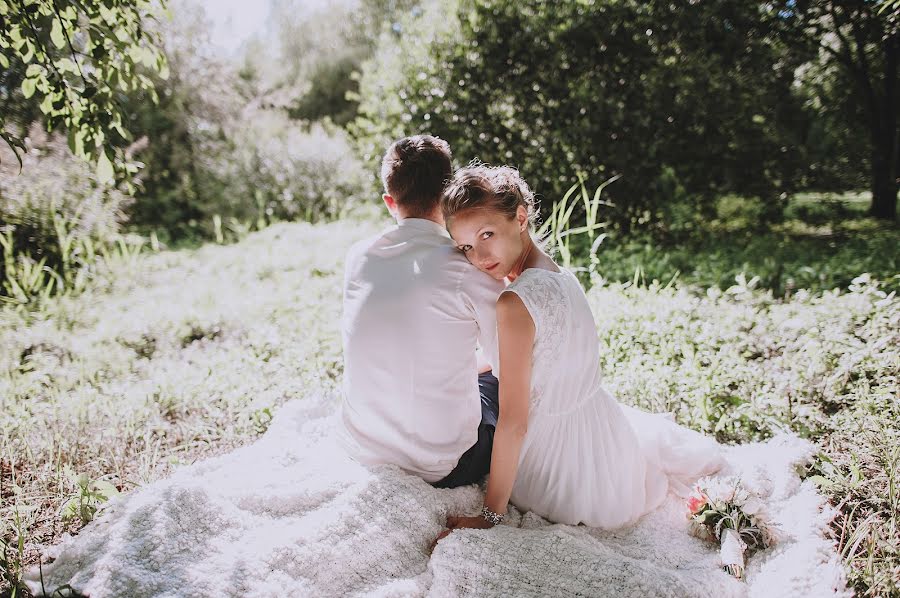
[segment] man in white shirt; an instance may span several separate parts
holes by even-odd
[[[493,434],[498,412],[497,381],[489,372],[480,374],[475,349],[479,343],[489,361],[496,361],[496,333],[495,304],[504,284],[475,269],[457,249],[445,229],[439,198],[452,170],[450,149],[445,141],[424,134],[395,141],[383,157],[381,174],[385,190],[383,201],[398,225],[354,245],[346,256],[342,332],[344,351],[344,384],[341,437],[350,453],[364,464],[393,464],[439,487],[453,487],[480,481],[489,470]]]

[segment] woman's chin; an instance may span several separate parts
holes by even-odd
[[[497,280],[503,281],[508,275],[510,271],[509,269],[504,269],[498,266],[493,269],[489,271],[485,271],[488,275]]]

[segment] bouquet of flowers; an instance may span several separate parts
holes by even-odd
[[[717,479],[707,477],[700,480],[687,502],[688,516],[693,532],[700,538],[719,541],[723,570],[741,580],[744,576],[745,561],[744,552],[766,548],[775,543],[775,526],[765,518],[759,497],[745,489],[739,480],[732,477]]]

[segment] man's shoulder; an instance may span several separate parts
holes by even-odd
[[[457,255],[463,260],[460,266],[460,290],[463,294],[471,297],[478,296],[492,300],[496,300],[499,295],[506,287],[505,283],[494,278],[483,272],[473,265],[461,254],[457,251]]]
[[[349,253],[364,251],[378,243],[382,239],[392,231],[392,228],[387,228],[377,233],[372,234],[353,243],[348,252]]]
[[[394,228],[387,228],[375,234],[366,237],[357,241],[350,246],[345,255],[345,261],[349,263],[354,259],[368,252],[387,236]]]

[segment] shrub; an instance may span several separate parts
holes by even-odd
[[[231,160],[229,177],[232,181],[232,192],[250,200],[252,208],[265,220],[296,220],[315,221],[331,219],[341,216],[369,190],[373,178],[356,158],[344,132],[336,127],[318,123],[308,125],[289,119],[282,111],[256,110],[248,114],[244,125],[234,132],[235,153]]]
[[[4,154],[0,171],[0,294],[9,300],[24,305],[45,294],[83,288],[97,255],[116,245],[120,241],[119,229],[125,217],[124,209],[132,199],[119,190],[99,181],[92,166],[73,156],[61,138],[49,138],[35,126],[31,132],[29,152],[24,156],[24,165],[20,174],[16,161]]]
[[[213,51],[209,33],[211,27],[201,7],[189,2],[176,2],[171,6],[176,18],[161,25],[165,51],[170,63],[171,77],[155,82],[161,96],[158,105],[136,95],[129,98],[130,129],[143,138],[135,156],[146,164],[138,178],[142,187],[130,212],[130,222],[144,232],[156,231],[164,242],[196,238],[229,240],[277,220],[318,220],[340,216],[344,207],[357,199],[375,177],[366,175],[341,129],[327,123],[311,124],[290,115],[321,116],[336,89],[310,91],[311,96],[296,97],[300,92],[283,82],[271,81],[274,72],[300,70],[298,88],[321,67],[338,69],[325,79],[338,78],[346,66],[342,58],[326,56],[331,50],[321,48],[300,65],[290,62],[297,57],[286,50],[287,62],[268,58],[265,46],[248,49],[242,65]],[[298,53],[315,40],[296,40]],[[304,35],[312,35],[315,22],[303,28]],[[350,104],[335,108],[338,112],[353,108]],[[284,22],[283,36],[293,30]]]

